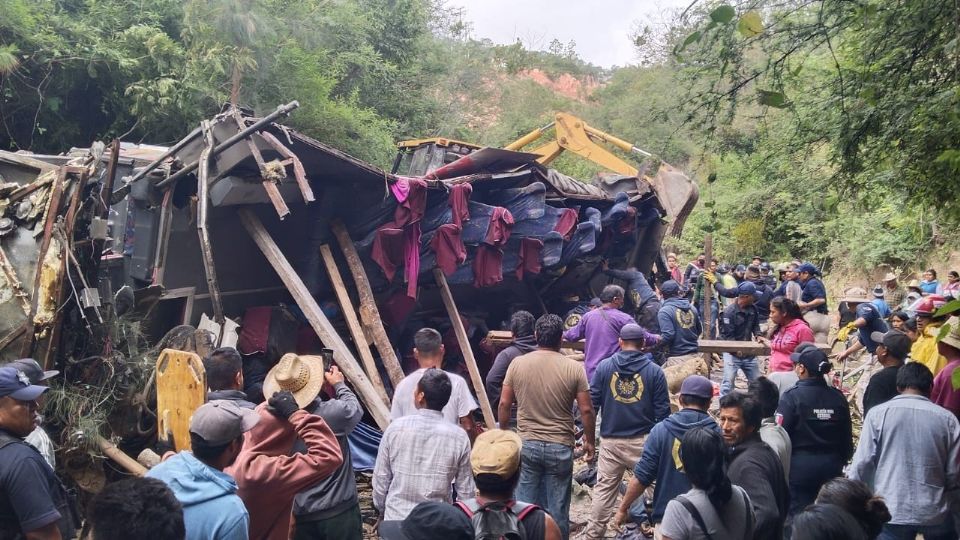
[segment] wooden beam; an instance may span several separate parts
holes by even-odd
[[[394,389],[404,377],[404,373],[381,320],[371,287],[362,263],[348,232],[342,222],[337,220],[330,223],[330,227],[336,238],[347,263],[356,285],[359,298],[359,314],[364,328],[372,338],[387,372]]]
[[[274,241],[257,216],[250,209],[242,208],[238,213],[245,228],[283,282],[318,336],[324,344],[335,351],[335,360],[347,379],[351,382],[358,395],[381,429],[386,429],[390,416],[388,409],[346,345],[322,311],[314,298]]]
[[[770,354],[770,348],[763,344],[751,341],[704,340],[702,338],[699,342],[699,351],[705,353],[738,353],[750,356],[766,356]],[[830,347],[826,344],[816,343],[818,348],[828,354],[830,354]]]
[[[148,469],[118,448],[113,444],[105,439],[97,436],[97,443],[103,453],[125,469],[129,473],[142,477],[148,472]]]
[[[434,272],[435,279],[440,288],[441,296],[450,318],[474,387],[477,395],[487,428],[491,429],[496,425],[495,420],[475,358],[464,327],[449,287],[441,269],[435,267]]]
[[[326,268],[348,327],[369,378],[385,403],[389,407],[391,403],[384,387],[377,366],[347,290],[329,245],[320,245],[320,253]]]

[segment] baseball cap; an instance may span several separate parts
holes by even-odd
[[[484,432],[476,438],[471,453],[471,467],[474,475],[485,474],[493,474],[504,479],[512,477],[519,468],[522,442],[519,436],[513,431],[494,429]]]
[[[213,400],[199,407],[194,413],[190,422],[189,431],[198,436],[211,445],[221,445],[229,443],[254,427],[260,420],[259,414],[254,410],[242,408],[232,401],[224,400]]]
[[[827,357],[827,355],[813,344],[809,346],[803,347],[802,349],[798,346],[790,356],[791,361],[795,364],[802,364],[810,374],[824,374],[830,371],[832,367]]]
[[[52,370],[44,371],[37,361],[31,358],[25,358],[12,361],[8,365],[17,368],[26,373],[32,384],[47,380],[61,373],[56,370]]]
[[[0,368],[0,397],[11,397],[16,400],[25,401],[31,401],[36,399],[48,389],[48,387],[31,384],[30,378],[24,371],[12,366],[6,365]]]
[[[797,269],[797,272],[800,273],[806,272],[814,275],[818,273],[817,267],[811,263],[807,262],[803,262]]]
[[[384,540],[473,540],[475,535],[474,528],[466,513],[455,505],[433,501],[427,501],[418,504],[403,521],[385,521],[380,525],[379,534]]]
[[[691,375],[684,379],[681,385],[680,394],[709,399],[713,398],[713,384],[705,377],[698,375]]]
[[[589,305],[592,307],[601,307],[603,304],[599,297],[595,297],[590,300]]]
[[[737,288],[737,292],[738,296],[747,296],[745,295],[753,296],[757,296],[757,291],[756,287],[753,282],[745,281],[738,284]]]
[[[876,331],[871,333],[870,337],[875,343],[882,344],[889,352],[894,357],[900,359],[906,359],[911,349],[912,343],[907,335],[900,331],[896,330],[891,330],[885,333]]]
[[[674,280],[669,280],[660,285],[660,291],[664,297],[673,297],[678,295],[680,290],[680,285]]]
[[[661,340],[660,336],[649,332],[638,324],[632,323],[622,326],[620,333],[620,338],[627,341],[641,341],[644,348],[656,346]]]

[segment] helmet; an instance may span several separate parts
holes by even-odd
[[[718,265],[717,269],[717,273],[724,274],[729,273],[730,269],[729,265],[725,263],[722,263]]]
[[[922,298],[915,308],[916,315],[932,316],[941,307],[946,304],[946,300],[943,296],[937,295],[930,295]]]
[[[769,263],[764,261],[760,263],[759,268],[761,271],[765,271],[768,272],[772,269],[770,264]]]

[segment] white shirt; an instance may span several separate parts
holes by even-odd
[[[465,380],[457,374],[446,372],[451,381],[452,387],[450,399],[446,406],[442,409],[443,418],[451,423],[459,425],[460,418],[469,415],[471,411],[476,410],[478,406],[469,389]],[[395,387],[391,410],[391,421],[402,417],[417,414],[414,399],[415,390],[426,368],[421,368],[407,376]]]

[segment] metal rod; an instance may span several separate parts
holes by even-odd
[[[130,184],[135,182],[141,179],[162,164],[164,161],[177,153],[194,140],[197,136],[201,134],[201,128],[197,127],[185,137],[167,150],[166,152],[128,179],[125,179],[125,183]]]
[[[213,258],[212,247],[207,229],[209,201],[209,172],[211,155],[214,144],[214,139],[211,125],[208,120],[204,120],[201,125],[205,146],[200,156],[200,165],[198,173],[198,201],[197,226],[208,291],[211,296],[211,301],[214,314],[214,320],[220,327],[220,331],[217,337],[217,343],[219,347],[223,334],[223,326],[225,321],[219,287]]]
[[[279,106],[274,112],[241,131],[215,147],[211,153],[211,157],[214,157],[221,153],[281,116],[285,116],[300,106],[298,101],[293,101],[285,105]],[[199,165],[199,160],[188,165],[181,169],[176,173],[157,183],[156,187],[162,188],[173,183],[196,170]]]

